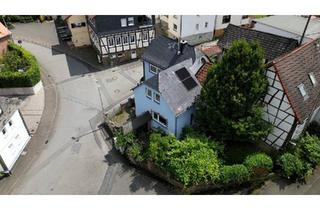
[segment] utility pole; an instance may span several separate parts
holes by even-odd
[[[301,45],[305,35],[307,28],[311,18],[311,15],[309,15],[308,19],[303,32],[301,39],[300,38],[299,47]]]

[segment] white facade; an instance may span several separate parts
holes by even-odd
[[[30,139],[31,138],[24,123],[20,113],[17,109],[9,120],[8,119],[2,128],[1,127],[0,134],[0,171],[11,170],[13,166]]]
[[[215,26],[215,30],[218,30],[225,29],[229,24],[230,23],[234,25],[240,26],[242,25],[246,25],[250,23],[249,17],[248,16],[240,15],[217,15],[216,18]],[[230,21],[224,21],[228,19],[227,16],[230,16]]]

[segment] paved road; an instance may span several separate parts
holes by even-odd
[[[64,55],[52,53],[51,49],[33,44],[24,42],[23,46],[35,55],[41,65],[45,69],[47,76],[52,82],[46,85],[45,90],[56,89],[56,98],[46,92],[46,103],[58,105],[50,110],[45,110],[44,116],[53,118],[52,122],[44,126],[40,125],[47,120],[42,118],[37,132],[47,134],[39,137],[37,143],[31,146],[37,147],[36,155],[31,147],[27,154],[19,160],[22,164],[17,164],[15,176],[0,180],[0,194],[7,194],[166,194],[170,193],[168,186],[132,168],[107,144],[99,131],[92,132],[96,125],[96,118],[102,107],[110,107],[131,95],[130,89],[135,86],[142,76],[142,62],[137,62],[99,72],[91,72],[85,64]],[[101,94],[102,103],[101,105],[99,90]],[[50,101],[53,97],[56,101]]]

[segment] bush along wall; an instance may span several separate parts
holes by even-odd
[[[4,67],[0,72],[0,88],[9,88],[28,87],[32,87],[37,84],[40,80],[40,70],[39,65],[35,57],[31,53],[19,46],[12,42],[10,42],[8,46],[8,53],[11,55],[5,55],[1,60],[4,66]],[[17,60],[21,60],[21,62],[15,64],[17,65],[12,65],[13,61],[17,61]],[[21,68],[21,64],[25,65]],[[22,69],[22,72],[17,70]],[[12,69],[16,67],[18,69]]]

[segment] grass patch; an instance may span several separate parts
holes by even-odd
[[[122,125],[130,119],[131,119],[134,114],[134,110],[129,108],[124,108],[113,117],[110,119],[115,125],[120,126]]]

